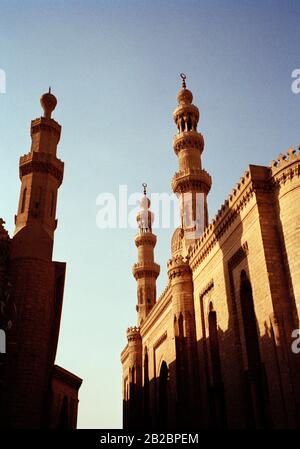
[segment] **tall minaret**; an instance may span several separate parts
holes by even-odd
[[[199,111],[197,107],[192,104],[193,96],[190,90],[186,89],[186,76],[181,73],[182,83],[182,87],[177,96],[178,105],[173,114],[174,120],[178,129],[178,133],[175,137],[173,143],[173,147],[179,161],[179,171],[175,173],[172,182],[172,187],[175,194],[180,197],[181,219],[181,225],[184,231],[186,239],[192,240],[198,238],[208,224],[207,200],[206,198],[211,186],[211,177],[206,171],[202,169],[201,157],[204,147],[204,141],[203,137],[197,130],[197,126],[199,119]]]
[[[21,184],[18,212],[15,218],[15,227],[14,239],[18,241],[18,245],[14,245],[14,253],[20,250],[20,254],[47,258],[51,258],[52,254],[54,233],[57,225],[56,214],[57,193],[63,179],[64,163],[56,157],[57,146],[60,139],[61,127],[51,116],[57,104],[56,98],[51,92],[51,87],[48,92],[41,96],[41,104],[45,114],[31,122],[31,137],[32,141],[30,152],[20,158],[19,171]]]
[[[147,185],[143,183],[144,193],[140,203],[141,209],[137,216],[137,220],[139,229],[139,233],[135,238],[135,243],[138,249],[138,263],[134,264],[133,269],[133,274],[137,282],[137,290],[138,302],[137,306],[138,318],[138,325],[140,326],[143,322],[156,302],[156,280],[160,271],[160,266],[154,262],[154,249],[157,240],[155,235],[152,232],[152,224],[154,217],[153,213],[149,211],[150,201],[146,195],[146,189]]]
[[[18,210],[15,220],[16,226],[14,235],[10,243],[10,270],[11,296],[14,306],[13,325],[7,337],[7,358],[5,378],[7,382],[5,406],[7,423],[8,428],[40,428],[46,425],[49,405],[47,399],[49,393],[58,340],[63,297],[65,274],[65,263],[52,261],[53,240],[56,223],[56,210],[57,192],[63,178],[64,164],[56,156],[57,145],[60,139],[61,127],[50,115],[58,102],[50,90],[41,97],[41,104],[44,110],[44,116],[31,121],[31,134],[32,142],[30,152],[20,158],[19,172],[22,183]]]

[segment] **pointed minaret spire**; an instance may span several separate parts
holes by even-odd
[[[174,176],[172,182],[173,191],[180,197],[181,217],[182,228],[183,228],[186,239],[193,240],[199,237],[208,223],[207,202],[206,198],[211,186],[211,177],[206,171],[202,169],[201,155],[204,148],[204,140],[202,135],[197,131],[197,127],[199,119],[199,110],[193,103],[193,95],[191,91],[186,88],[186,74],[180,74],[182,81],[182,87],[177,95],[178,105],[173,114],[173,117],[177,127],[178,132],[173,141],[173,148],[178,158],[179,166],[179,170]]]
[[[156,302],[156,280],[160,271],[160,266],[154,262],[154,249],[157,240],[155,235],[152,232],[152,224],[154,219],[154,215],[149,209],[151,204],[149,199],[146,195],[147,184],[143,183],[142,185],[144,194],[140,202],[141,209],[137,216],[137,221],[139,229],[139,233],[135,238],[135,243],[138,249],[138,263],[134,264],[133,269],[133,274],[137,282],[137,290],[138,302],[137,306],[138,318],[138,325],[141,325]]]

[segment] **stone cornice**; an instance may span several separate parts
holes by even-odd
[[[185,170],[181,170],[175,173],[172,180],[172,187],[173,191],[179,193],[183,193],[192,191],[208,193],[211,187],[212,181],[211,177],[208,172],[203,169],[187,169]]]
[[[201,300],[209,291],[210,291],[214,289],[214,282],[212,278],[209,282],[200,293],[199,296]]]
[[[33,151],[25,155],[20,158],[19,169],[20,179],[24,176],[30,173],[35,172],[39,172],[48,173],[55,177],[58,181],[60,186],[63,179],[64,163],[59,159],[47,153]]]
[[[155,342],[153,346],[154,352],[167,338],[167,331],[165,331]]]
[[[156,279],[159,275],[160,271],[160,267],[159,265],[155,263],[149,264],[139,263],[135,263],[132,268],[132,271],[134,276],[136,280],[142,278],[148,277],[149,278],[154,278]]]
[[[141,246],[142,245],[150,245],[154,247],[156,245],[156,241],[157,241],[156,235],[151,232],[145,232],[141,234],[137,234],[135,238],[135,243],[137,247]]]
[[[175,152],[177,156],[180,150],[191,148],[196,148],[202,153],[204,146],[204,139],[201,133],[199,133],[196,131],[184,131],[174,136],[173,143],[174,152]]]
[[[245,257],[247,257],[249,251],[248,248],[248,244],[249,243],[245,242],[233,256],[229,259],[228,264],[228,266],[231,271],[238,266]]]
[[[44,117],[40,117],[31,121],[31,136],[36,133],[43,131],[47,132],[54,133],[59,141],[60,136],[61,132],[61,125],[53,119],[48,119]]]

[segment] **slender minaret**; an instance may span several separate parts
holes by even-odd
[[[39,428],[45,426],[50,406],[47,402],[56,352],[58,339],[63,298],[65,274],[65,263],[52,261],[54,231],[57,224],[56,213],[57,192],[63,178],[64,164],[56,157],[57,145],[60,139],[61,127],[50,115],[58,102],[50,90],[40,98],[45,115],[30,122],[32,143],[29,153],[21,157],[19,168],[21,183],[20,199],[15,222],[16,226],[14,235],[11,241],[10,258],[11,302],[14,301],[15,311],[12,319],[13,325],[7,340],[7,364],[6,369],[7,391],[6,404],[7,428]]]
[[[206,171],[202,169],[201,157],[204,147],[204,141],[203,137],[197,130],[197,126],[199,119],[199,111],[197,107],[192,104],[193,96],[190,90],[186,89],[186,76],[181,73],[182,83],[182,87],[177,96],[178,105],[173,114],[174,120],[178,129],[178,133],[175,137],[173,143],[173,147],[179,162],[179,171],[175,173],[172,182],[172,187],[175,194],[180,197],[181,219],[181,227],[183,228],[186,239],[192,240],[200,237],[204,229],[208,225],[207,196],[211,186],[211,177]]]
[[[144,191],[144,195],[140,203],[141,209],[137,216],[137,220],[139,229],[139,233],[135,238],[135,243],[138,249],[138,263],[134,264],[133,269],[133,274],[137,282],[137,290],[138,302],[137,306],[138,320],[139,327],[143,322],[156,302],[156,280],[160,271],[160,266],[154,262],[154,249],[157,240],[155,235],[152,232],[152,224],[154,217],[153,213],[149,211],[150,201],[146,195],[146,189],[147,185],[143,183]]]
[[[175,364],[176,374],[176,409],[177,421],[185,428],[189,426],[197,428],[199,424],[199,381],[197,355],[197,345],[194,304],[194,294],[193,275],[189,263],[188,252],[183,252],[179,254],[174,254],[168,263],[168,275],[172,291],[172,304],[176,360]],[[183,82],[177,97],[179,105],[174,112],[174,119],[178,129],[178,133],[174,139],[174,150],[179,160],[179,170],[173,178],[172,183],[173,190],[180,197],[182,237],[184,242],[192,243],[199,238],[204,227],[208,224],[206,195],[208,194],[211,184],[211,179],[207,172],[202,169],[201,162],[201,155],[204,145],[203,136],[197,132],[197,125],[199,118],[198,108],[192,104],[193,94],[186,88],[185,75],[181,74]]]
[[[31,136],[32,140],[30,152],[20,158],[19,170],[21,185],[18,212],[15,218],[15,227],[14,239],[18,241],[18,245],[14,245],[14,256],[20,255],[43,257],[50,259],[52,255],[54,232],[57,226],[56,213],[57,193],[63,179],[64,163],[56,157],[57,146],[60,139],[61,127],[51,116],[57,104],[56,98],[51,92],[51,87],[48,92],[41,96],[41,104],[44,111],[44,116],[31,121]]]

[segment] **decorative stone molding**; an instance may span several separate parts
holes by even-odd
[[[147,265],[143,263],[135,263],[133,266],[132,271],[134,276],[136,280],[142,278],[147,277],[154,278],[156,279],[159,275],[160,271],[160,267],[158,264],[154,263]]]
[[[191,268],[194,270],[209,254],[217,242],[231,226],[239,215],[242,209],[246,206],[253,196],[258,190],[265,191],[266,187],[266,183],[262,182],[263,183],[256,182],[251,179],[250,169],[248,169],[241,178],[240,181],[223,204],[214,218],[204,232],[202,236],[190,250],[189,255]]]
[[[202,169],[187,169],[185,170],[181,170],[175,173],[172,180],[172,188],[174,192],[183,193],[193,191],[204,191],[207,195],[211,187],[212,181],[211,177],[208,172]]]
[[[173,143],[173,148],[176,155],[182,150],[188,148],[194,148],[198,149],[202,154],[202,152],[204,148],[204,139],[201,133],[199,133],[196,131],[187,131],[179,133],[178,134],[174,136]]]
[[[136,235],[135,239],[135,243],[137,247],[148,244],[148,245],[155,246],[157,239],[155,235],[150,232],[144,232],[146,233],[138,234]]]
[[[61,132],[61,125],[60,125],[53,119],[46,119],[45,117],[41,117],[31,121],[31,136],[36,133],[38,133],[42,131],[44,131],[55,134],[57,138],[57,144],[59,140]]]
[[[39,172],[48,173],[55,177],[59,183],[60,186],[63,180],[63,172],[61,171],[51,163],[33,161],[28,163],[21,166],[20,167],[20,178],[24,176],[33,172]]]
[[[209,292],[214,289],[214,282],[212,278],[207,285],[205,287],[200,293],[199,297],[201,301],[203,297]]]
[[[165,331],[156,341],[153,346],[154,352],[167,338],[167,331]]]
[[[228,267],[229,267],[231,271],[238,266],[245,257],[247,257],[247,256],[249,252],[248,248],[248,244],[249,243],[245,242],[228,261]]]

